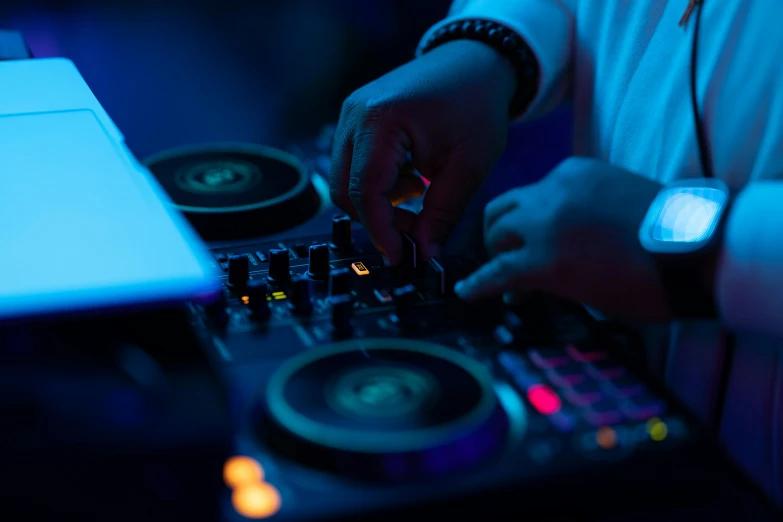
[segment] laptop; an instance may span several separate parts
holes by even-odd
[[[207,249],[184,218],[174,208],[158,183],[127,149],[122,135],[99,103],[72,62],[65,59],[37,59],[0,62],[0,322],[32,317],[113,310],[125,310],[213,298],[220,289],[215,276],[218,270]]]

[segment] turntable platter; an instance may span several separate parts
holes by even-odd
[[[288,361],[273,375],[261,400],[264,420],[261,435],[272,448],[288,457],[308,466],[369,479],[405,480],[447,474],[483,463],[502,449],[507,437],[508,421],[494,391],[489,373],[481,364],[453,350],[430,343],[400,339],[366,339],[340,343],[308,352]]]
[[[323,205],[323,199],[314,186],[309,171],[295,156],[273,148],[247,144],[215,144],[169,150],[148,159],[145,163],[181,212],[186,216],[203,239],[210,241],[243,239],[277,233],[294,228],[315,216]]]

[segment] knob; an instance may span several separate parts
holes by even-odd
[[[312,310],[311,293],[310,288],[311,281],[307,276],[301,275],[297,275],[292,278],[289,293],[289,305],[295,313],[304,314],[310,313]]]
[[[329,250],[328,245],[322,244],[309,246],[309,256],[308,275],[315,280],[325,280],[328,276],[330,271],[329,258]]]
[[[329,296],[335,296],[345,294],[350,294],[351,288],[351,276],[349,268],[342,268],[340,269],[332,270],[330,274],[329,283]]]
[[[284,284],[290,280],[289,251],[283,248],[281,249],[273,249],[269,251],[269,263],[268,282],[275,284]]]
[[[333,217],[332,222],[332,235],[330,247],[336,250],[348,250],[352,245],[352,225],[350,217],[342,215]]]
[[[227,285],[232,288],[243,288],[246,284],[249,278],[249,260],[247,256],[243,255],[233,255],[229,257],[228,264],[228,280]]]
[[[248,305],[255,319],[264,320],[270,317],[271,311],[267,300],[268,288],[267,282],[262,280],[251,280],[247,285],[246,290],[246,294],[248,298]]]
[[[335,331],[338,336],[348,335],[352,330],[351,320],[353,313],[353,300],[351,295],[347,294],[342,294],[330,298],[331,304],[331,321]]]

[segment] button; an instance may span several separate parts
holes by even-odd
[[[527,332],[523,320],[514,312],[509,311],[503,314],[502,321],[502,325],[497,328],[495,332],[496,339],[506,344],[523,344],[527,338]]]
[[[587,373],[597,380],[610,380],[615,379],[626,374],[626,369],[611,359],[605,359],[601,360],[595,361],[586,366]]]
[[[373,292],[374,295],[379,302],[383,304],[388,304],[392,303],[393,299],[392,295],[388,291],[384,289],[374,289]]]
[[[560,397],[548,386],[543,384],[537,384],[528,388],[526,392],[528,400],[534,408],[543,415],[552,415],[560,411],[562,404]]]
[[[582,366],[576,363],[571,362],[569,363],[546,371],[546,374],[551,383],[559,387],[566,387],[576,385],[588,379]]]
[[[262,263],[264,263],[268,262],[268,258],[267,255],[261,252],[255,252],[255,255],[258,260]]]
[[[329,295],[334,296],[344,294],[350,294],[351,290],[351,271],[347,268],[340,268],[340,269],[331,270],[329,278]]]
[[[572,414],[561,411],[548,416],[547,418],[552,424],[556,430],[562,433],[571,433],[578,425],[578,419]]]
[[[528,354],[531,360],[538,368],[547,370],[557,368],[571,363],[571,359],[567,356],[563,350],[559,349],[535,349],[529,351]]]
[[[248,282],[245,292],[248,298],[248,306],[255,319],[262,320],[269,318],[271,311],[267,300],[268,288],[267,282],[263,280],[252,280]]]
[[[608,352],[603,350],[591,349],[571,345],[567,345],[566,351],[573,360],[579,363],[589,363],[604,359],[608,356]]]
[[[342,294],[330,298],[331,306],[331,321],[336,333],[340,336],[348,335],[352,331],[351,320],[353,313],[353,300],[351,294]]]
[[[282,248],[280,249],[272,249],[269,253],[269,266],[268,279],[270,283],[279,285],[287,283],[290,279],[290,255],[288,249]]]
[[[311,291],[310,287],[311,283],[310,279],[304,275],[295,275],[291,281],[291,286],[289,294],[289,306],[296,314],[308,314],[312,312]]]
[[[627,419],[639,421],[661,416],[666,413],[667,407],[665,403],[649,393],[623,402],[620,407],[622,413]]]
[[[232,288],[243,288],[249,279],[249,260],[247,256],[243,255],[230,256],[228,262],[228,280],[227,285]]]
[[[629,398],[634,397],[646,392],[646,386],[631,375],[627,373],[607,382],[607,388],[611,395],[620,398]]]
[[[341,251],[350,249],[353,243],[352,232],[352,223],[350,217],[342,215],[332,217],[332,233],[330,247],[335,250]]]
[[[594,426],[605,426],[620,423],[623,419],[623,415],[618,409],[616,404],[612,401],[608,400],[604,400],[591,405],[584,413],[584,417],[587,422]]]
[[[224,253],[218,253],[214,255],[216,259],[219,263],[223,263],[228,261],[228,256]]]
[[[320,244],[318,245],[311,245],[309,248],[309,254],[308,273],[309,277],[315,280],[327,280],[330,271],[329,258],[329,249],[327,244]]]
[[[541,377],[530,368],[525,360],[518,354],[511,352],[503,352],[498,355],[498,361],[501,365],[511,377],[517,386],[524,391],[531,387],[542,383]]]
[[[573,406],[579,408],[586,408],[594,404],[598,403],[603,399],[603,395],[599,392],[585,393],[577,393],[570,389],[567,389],[562,392],[566,401]]]

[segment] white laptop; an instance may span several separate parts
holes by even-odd
[[[218,292],[214,264],[208,251],[186,221],[170,207],[169,200],[151,174],[135,160],[124,144],[122,135],[105,112],[72,62],[64,59],[37,59],[0,62],[0,321],[52,314],[132,308],[206,298]]]

